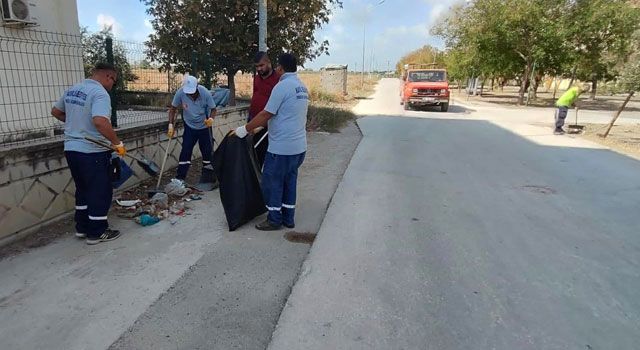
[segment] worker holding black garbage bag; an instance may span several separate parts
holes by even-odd
[[[276,70],[281,76],[279,82],[274,88],[264,110],[260,112],[247,124],[237,128],[234,135],[242,139],[249,133],[260,127],[268,126],[269,132],[268,136],[269,144],[262,171],[262,193],[268,214],[267,220],[255,226],[259,230],[268,231],[279,230],[284,226],[288,228],[295,228],[295,221],[296,193],[298,169],[303,163],[307,149],[306,134],[306,124],[309,98],[307,89],[297,74],[297,59],[291,54],[286,53],[279,56]]]

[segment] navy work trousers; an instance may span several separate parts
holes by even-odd
[[[87,238],[97,238],[101,236],[109,226],[107,218],[112,199],[113,191],[109,170],[111,158],[111,152],[86,153],[71,151],[66,151],[65,154],[70,171],[76,187],[75,198],[75,220],[77,232],[86,234]]]
[[[181,152],[179,158],[179,164],[176,177],[181,180],[185,180],[191,163],[192,153],[196,143],[198,143],[202,156],[203,168],[211,167],[211,163],[213,150],[212,138],[210,132],[210,128],[200,129],[194,129],[185,124],[184,127],[185,128],[184,132]]]
[[[305,156],[305,152],[295,155],[279,155],[268,152],[267,151],[263,168],[262,179],[262,190],[263,196],[268,212],[268,219],[272,224],[280,225],[295,226],[294,218],[295,214],[298,169],[303,163]]]

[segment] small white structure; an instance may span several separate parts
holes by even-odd
[[[347,95],[347,85],[348,65],[327,65],[321,69],[321,85],[322,89],[326,92],[339,94],[343,95]]]
[[[49,115],[52,104],[66,88],[84,77],[82,55],[82,47],[76,0],[1,0],[0,5],[0,87],[0,148],[4,142],[27,140],[33,135],[52,134],[56,123]]]

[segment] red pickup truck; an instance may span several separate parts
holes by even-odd
[[[401,103],[406,111],[416,107],[431,106],[440,106],[441,112],[447,112],[449,107],[450,97],[449,85],[447,79],[447,72],[443,69],[409,69],[404,73],[401,94]]]

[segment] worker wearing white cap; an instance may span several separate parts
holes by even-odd
[[[191,164],[192,153],[196,143],[198,143],[202,156],[203,170],[213,170],[211,163],[211,159],[213,151],[212,138],[209,129],[213,126],[213,122],[216,114],[216,106],[212,96],[208,90],[203,86],[198,84],[196,77],[187,74],[184,79],[182,87],[176,93],[173,99],[171,107],[169,111],[169,118],[168,135],[170,138],[174,136],[174,126],[178,108],[183,108],[184,130],[182,148],[179,158],[179,164],[176,177],[181,180],[185,179]]]

